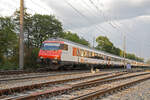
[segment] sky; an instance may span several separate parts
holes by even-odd
[[[31,13],[32,14],[38,13],[39,14],[49,14],[55,15],[57,19],[58,19],[62,22],[64,30],[68,31],[68,30],[78,34],[79,36],[83,37],[87,40],[92,44],[93,40],[97,37],[101,35],[106,36],[113,42],[116,47],[123,48],[123,38],[125,35],[126,39],[126,50],[127,52],[136,54],[137,56],[145,58],[145,59],[150,58],[150,25],[150,0],[24,0],[25,7],[27,8],[27,12]],[[19,1],[21,0],[0,0],[0,16],[9,16],[13,15],[14,11],[19,8]],[[96,47],[96,41],[94,44],[95,44]]]

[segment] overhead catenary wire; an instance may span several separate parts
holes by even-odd
[[[111,28],[117,29],[118,32],[118,29],[112,24],[114,23],[110,23],[109,20],[101,9],[97,6],[96,5],[92,0],[89,0],[89,1],[91,4],[92,5],[97,9],[97,11],[101,13],[103,18],[106,22],[108,22],[109,25],[113,27]],[[110,20],[111,20],[111,19],[110,18]],[[109,31],[109,33],[110,33],[110,32]]]
[[[70,28],[68,27],[73,27],[74,26],[69,23],[69,25],[65,25],[65,28],[66,26],[69,30]],[[81,35],[84,36],[82,35],[83,34],[84,34],[88,31],[83,31],[85,32],[78,30],[80,34],[81,33],[82,33]],[[39,8],[39,5],[41,9],[41,6],[40,5],[36,3],[36,4],[33,2],[33,0],[32,1],[32,3],[33,3],[38,6]],[[58,17],[63,20],[65,23],[64,19],[61,18],[63,17]],[[50,11],[45,8],[42,8],[47,10],[45,11]],[[59,16],[54,15],[57,17]],[[52,8],[51,7],[51,9],[52,9]],[[80,12],[79,11],[79,13],[80,13]],[[84,15],[83,14],[83,16],[84,16]],[[75,31],[75,33],[76,33],[76,32]],[[102,33],[103,33],[103,32],[102,31]]]
[[[121,27],[118,25],[119,22],[114,23],[114,22],[111,21],[109,23],[114,29],[116,29],[117,31],[120,31],[121,33],[126,33],[127,34],[128,32],[125,32],[125,31],[121,30]],[[131,36],[132,39],[131,40],[134,40],[134,41],[137,40],[136,42],[139,41],[136,38],[134,38],[134,36]],[[129,37],[130,38],[129,35],[131,35],[131,34],[128,34],[127,37]],[[125,25],[124,24],[122,24],[125,27]],[[104,13],[103,11],[102,13]],[[110,18],[112,17],[110,16]],[[147,43],[149,43],[148,41]],[[126,30],[127,31],[128,29]],[[104,5],[102,4],[104,6]],[[126,27],[126,28],[128,28]],[[100,2],[100,1],[99,1]],[[104,14],[105,15],[105,14]],[[111,19],[110,19],[111,20]],[[117,23],[117,24],[116,24]]]
[[[32,0],[30,1],[38,7],[42,8],[47,11],[47,12],[51,14],[50,12],[52,11],[50,11],[46,8],[41,6],[40,4],[36,3]],[[68,29],[63,28],[66,30],[68,30],[72,28],[73,27],[75,26],[71,23],[68,24],[70,25],[62,25],[64,26]],[[56,14],[55,13],[56,18],[57,18],[63,21],[64,23],[65,21],[65,19],[64,19]],[[78,32],[82,33],[82,34],[87,32],[83,31],[85,32],[78,30]],[[37,12],[35,10],[28,8],[26,8],[32,11]],[[50,7],[53,12],[54,13],[53,9]],[[75,31],[74,33],[76,33]],[[83,36],[82,35],[82,37],[83,37]]]
[[[123,31],[125,33],[126,33],[128,38],[130,38],[131,40],[134,41],[135,43],[137,43],[137,41],[139,41],[139,40],[137,40],[137,38],[135,38],[136,37],[129,33],[129,28],[126,31]],[[117,27],[116,27],[119,30],[119,27],[121,32],[121,27],[119,25],[115,24]],[[150,46],[150,44],[146,44],[147,46]],[[122,24],[125,27],[125,25],[124,24]],[[150,43],[148,41],[146,43]],[[126,27],[127,28],[127,27]],[[128,32],[127,32],[128,31]],[[129,33],[129,34],[128,33]]]
[[[131,36],[131,34],[130,33],[128,34],[129,33],[121,30],[120,26],[115,24],[114,22],[111,21],[111,22],[108,23],[115,29],[118,31],[120,31],[122,33],[126,34],[128,38],[130,38],[130,40],[134,41],[136,44],[138,40],[137,40],[137,38],[135,38],[134,36]],[[145,44],[150,47],[150,45],[149,44]],[[146,43],[149,43],[149,42],[146,42]],[[89,0],[90,2],[91,0]],[[93,3],[92,1],[91,3]],[[97,7],[94,7],[97,8]],[[99,9],[96,9],[99,10]],[[104,14],[103,15],[105,16]],[[94,5],[95,6],[95,5]],[[103,6],[104,6],[104,5]],[[103,13],[103,12],[102,12]],[[105,17],[106,18],[106,17]],[[118,22],[117,22],[118,23]],[[119,27],[119,28],[118,27]],[[128,35],[127,34],[128,34]]]
[[[65,0],[68,5],[75,10],[78,14],[84,18],[90,23],[91,23],[93,22],[89,21],[89,18],[88,18],[83,14],[79,11],[77,10],[79,9],[77,9],[70,4],[70,3]],[[98,25],[95,25],[96,29],[101,33],[103,34],[104,32],[109,33],[107,32],[111,33],[107,30]],[[41,6],[40,5],[36,3],[37,6]],[[31,0],[33,2],[34,4],[33,0]],[[98,28],[100,27],[101,29]],[[45,8],[44,7],[44,9],[45,9]],[[47,9],[46,8],[46,10],[47,10]]]
[[[122,30],[118,28],[116,24],[115,24],[111,21],[107,20],[105,14],[101,11],[103,10],[100,10],[98,6],[96,6],[94,2],[91,0],[89,0],[90,2],[97,10],[98,11],[104,14],[103,15],[103,16],[106,21],[110,21],[107,23],[110,25],[119,32],[123,34],[123,33],[126,34],[128,33],[126,32],[122,32]],[[137,39],[134,40],[134,38],[130,39],[133,40],[135,41]],[[128,35],[127,35],[128,37],[130,36]],[[111,19],[110,18],[110,20],[111,20]]]
[[[95,13],[92,13],[96,10],[92,11],[91,11],[88,9],[86,10],[90,11],[90,15],[97,17],[98,17],[100,16],[96,16]],[[86,7],[92,9],[87,3],[86,1],[82,0],[83,4],[85,4]],[[112,33],[110,31],[105,29],[100,25],[97,24],[97,26],[99,26],[104,30],[105,30],[106,33]],[[98,10],[102,12],[100,9]],[[92,1],[92,3],[93,3],[93,2]],[[97,8],[97,7],[96,6],[96,8]],[[103,16],[104,16],[104,15],[103,14]],[[105,17],[105,19],[106,19],[106,18]]]
[[[90,24],[93,24],[91,20],[89,20],[90,19],[83,14],[80,11],[78,11],[79,10],[74,7],[72,4],[67,1],[67,0],[63,0],[73,9],[81,16],[87,20],[87,22],[89,22]],[[104,32],[107,31],[101,27],[101,26],[95,25],[95,27],[99,32],[102,32],[102,33]],[[100,27],[101,29],[98,28]],[[101,30],[102,29],[102,30]]]

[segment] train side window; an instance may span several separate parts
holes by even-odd
[[[113,56],[111,60],[114,61],[114,57]]]
[[[87,51],[87,59],[89,56],[89,51]]]
[[[82,57],[84,56],[84,50],[80,49],[81,58]]]
[[[64,44],[64,50],[68,50],[68,45]]]
[[[68,45],[66,44],[61,44],[60,47],[62,50],[66,50],[67,52],[68,48]]]
[[[94,57],[94,52],[92,52],[92,57]]]
[[[84,57],[87,57],[87,50],[84,50]]]
[[[98,57],[98,53],[95,53],[96,59]]]
[[[97,53],[94,53],[94,58],[97,58]]]
[[[80,49],[77,49],[77,56],[80,56]]]
[[[108,56],[106,56],[106,60],[108,60]]]
[[[86,49],[86,56],[88,59],[88,51]]]
[[[104,54],[103,59],[106,60],[106,56]]]
[[[88,57],[90,58],[91,56],[91,52],[89,51]]]
[[[100,54],[100,59],[103,60],[103,56],[104,55]]]
[[[90,52],[90,56],[92,59],[92,52]]]
[[[109,61],[112,61],[112,59],[113,58],[109,57]]]

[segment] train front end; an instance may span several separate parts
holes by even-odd
[[[51,69],[54,69],[55,70],[59,68],[60,66],[61,58],[61,54],[62,52],[61,47],[63,44],[63,42],[61,41],[44,41],[39,52],[38,57],[39,55],[39,60],[38,60],[42,65],[46,65],[47,66]]]

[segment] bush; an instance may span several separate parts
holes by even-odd
[[[25,60],[24,65],[25,63],[25,69],[35,69],[39,68],[39,64],[38,66],[37,61],[38,56],[39,48],[31,48],[25,51],[26,53],[25,52],[25,57],[24,62]]]
[[[0,64],[0,70],[17,70],[18,69],[18,65],[17,67],[16,65],[9,62],[5,62],[4,64]]]
[[[38,48],[34,48],[26,49],[25,47],[25,51],[24,64],[24,69],[35,69],[39,68],[39,64],[37,62],[38,55],[39,49]],[[12,56],[9,58],[5,58],[2,56],[0,56],[0,70],[15,70],[19,68],[18,66],[19,60],[19,56],[18,52],[13,56]]]

